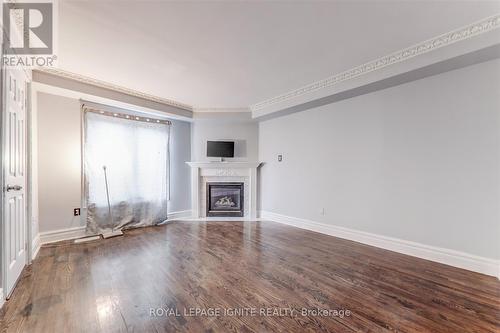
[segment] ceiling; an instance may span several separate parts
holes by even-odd
[[[302,2],[249,2],[83,1],[59,0],[58,59],[59,68],[150,94],[203,108],[239,108],[248,106],[340,72],[406,47],[500,12],[500,2],[460,1],[410,1]]]

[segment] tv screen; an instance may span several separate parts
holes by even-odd
[[[207,141],[207,156],[210,157],[234,157],[234,142],[224,141]]]

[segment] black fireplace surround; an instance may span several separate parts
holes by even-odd
[[[222,182],[210,182],[206,184],[206,196],[207,200],[206,209],[206,217],[244,217],[244,183]]]

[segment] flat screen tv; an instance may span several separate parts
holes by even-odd
[[[207,141],[207,156],[210,157],[217,157],[221,158],[226,157],[234,157],[234,142],[230,141]]]

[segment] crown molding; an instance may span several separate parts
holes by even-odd
[[[242,112],[240,113],[247,112],[251,112],[251,111],[248,107],[228,108],[222,108],[212,107],[214,108],[206,107],[195,107],[192,112],[207,113],[237,113]]]
[[[66,79],[68,79],[102,88],[140,98],[150,101],[163,104],[185,110],[193,111],[193,107],[190,105],[148,94],[135,90],[86,76],[61,69],[45,67],[40,67],[33,70],[43,73],[45,73]]]
[[[333,86],[341,82],[356,78],[371,72],[393,65],[457,42],[465,40],[496,29],[500,26],[500,13],[463,27],[427,40],[366,63],[348,70],[302,87],[271,98],[257,103],[250,106],[251,111],[258,111],[275,104],[283,102],[323,89]]]
[[[276,104],[289,101],[294,99],[320,90],[329,88],[343,82],[360,77],[367,74],[413,58],[443,47],[492,31],[500,27],[500,14],[495,15],[463,27],[427,40],[371,61],[361,65],[296,89],[254,104],[248,107],[230,108],[224,108],[196,107],[170,99],[163,98],[86,76],[61,69],[45,67],[33,69],[36,71],[79,82],[140,98],[146,100],[197,113],[219,113],[252,112],[259,111]]]

